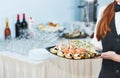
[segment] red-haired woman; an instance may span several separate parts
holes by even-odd
[[[95,29],[94,36],[93,40],[96,47],[98,50],[98,48],[102,49],[103,53],[101,54],[101,58],[103,58],[102,66],[99,76],[99,78],[120,78],[120,0],[115,0],[107,6],[103,12],[100,19],[98,21],[96,25],[97,25]]]

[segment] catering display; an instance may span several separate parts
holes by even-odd
[[[63,37],[69,39],[84,38],[88,37],[88,34],[84,33],[86,32],[82,32],[79,30],[75,30],[74,32],[70,33],[63,33]]]
[[[49,52],[53,54],[64,58],[73,59],[86,59],[93,58],[99,56],[99,53],[93,48],[93,44],[90,42],[86,40],[68,40],[68,42],[64,43],[62,42],[59,44],[58,45],[46,48]]]
[[[50,22],[47,24],[39,24],[38,26],[38,30],[40,30],[49,32],[53,32],[65,30],[63,29],[65,28],[59,25],[61,24]]]

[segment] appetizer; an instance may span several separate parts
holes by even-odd
[[[57,55],[61,57],[64,57],[70,59],[84,59],[93,58],[97,56],[98,56],[98,54],[93,47],[93,46],[90,42],[86,41],[82,40],[84,41],[80,40],[82,41],[78,40],[73,40],[69,41],[68,44],[67,42],[65,46],[65,43],[63,46],[63,43],[61,43],[58,45],[50,49],[50,52]]]

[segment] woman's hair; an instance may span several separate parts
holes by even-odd
[[[111,23],[113,16],[114,18],[115,10],[114,12],[114,7],[116,3],[116,1],[113,2],[106,7],[108,8],[105,9],[99,22],[98,22],[96,36],[98,41],[102,39],[102,38],[106,36],[107,33],[111,31],[110,25],[110,21]]]

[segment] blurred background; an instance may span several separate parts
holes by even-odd
[[[100,12],[101,12],[101,8],[102,8],[107,5],[114,0],[0,0],[0,78],[59,78],[98,78],[98,76],[101,66],[102,59],[96,57],[99,55],[99,52],[97,53],[94,48],[91,42],[95,26]],[[64,57],[65,53],[70,59],[70,60],[55,56],[51,54],[53,49],[56,53],[54,53],[58,55]],[[76,59],[89,59],[87,60],[75,60],[74,62],[73,58]],[[63,50],[67,51],[63,53]],[[20,15],[20,19],[19,21],[19,17]],[[74,40],[76,41],[71,41]],[[53,70],[55,71],[50,71]]]
[[[0,5],[0,39],[2,39],[4,38],[5,20],[7,16],[9,19],[9,26],[11,30],[12,36],[13,38],[15,35],[15,25],[17,17],[17,14],[20,14],[20,20],[22,20],[22,14],[25,13],[26,15],[26,19],[28,22],[29,17],[32,17],[34,21],[34,25],[39,25],[37,24],[51,22],[53,21],[58,23],[62,25],[69,22],[87,22],[85,23],[93,22],[91,23],[95,24],[97,20],[98,12],[100,8],[101,7],[106,5],[113,1],[114,0],[23,0],[1,0]],[[90,26],[93,28],[94,30],[94,26]]]

